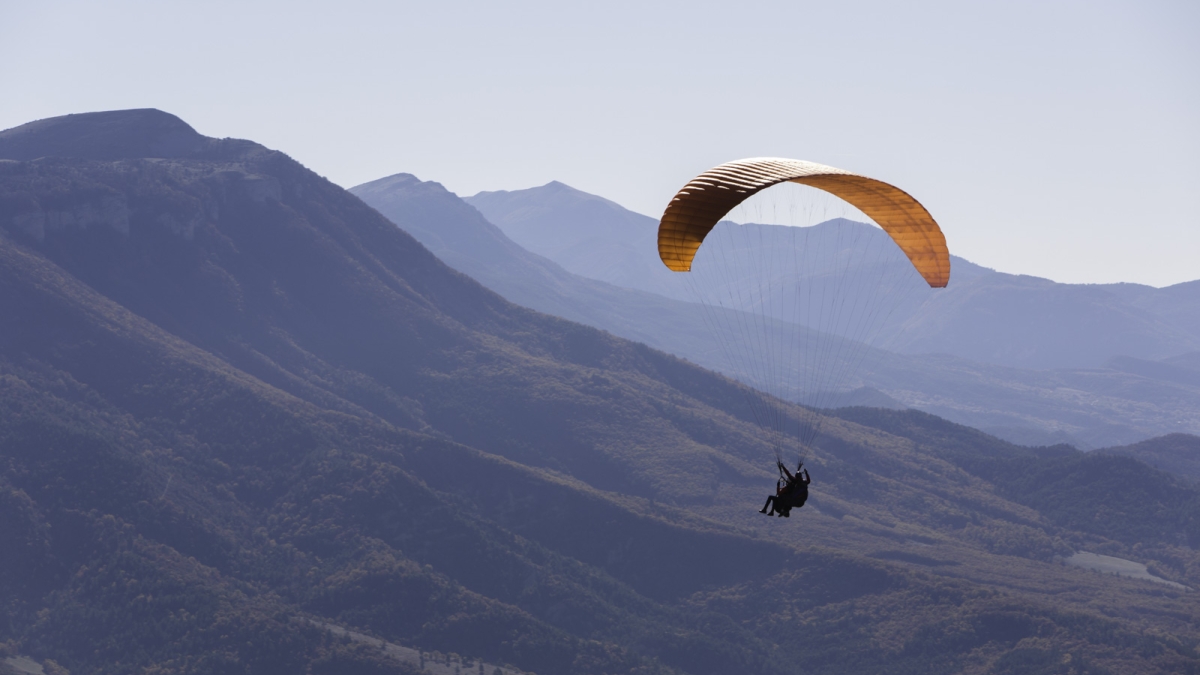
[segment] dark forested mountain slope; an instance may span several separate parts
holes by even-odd
[[[1200,481],[1200,436],[1178,433],[1150,439],[1130,445],[1105,448],[1096,452],[1105,454],[1120,455],[1134,458],[1146,464],[1193,481]]]
[[[1200,585],[1193,552],[1173,542],[1108,537],[1065,525],[1009,494],[955,454],[1022,451],[962,427],[917,440],[874,420],[831,419],[809,460],[817,482],[811,504],[785,522],[753,512],[771,483],[771,450],[760,441],[740,385],[644,346],[510,304],[445,264],[371,208],[283,155],[244,141],[187,140],[189,127],[163,112],[137,111],[75,116],[0,133],[19,161],[0,161],[0,557],[0,645],[80,673],[383,673],[420,669],[317,626],[327,622],[451,657],[456,666],[559,673],[793,673],[800,662],[820,673],[1018,671],[1064,663],[1098,672],[1177,672],[1197,665],[1194,595],[1144,581],[1100,578],[1053,561],[1079,547],[1139,559],[1176,583]],[[1194,494],[1152,471],[1166,507],[1184,513]]]

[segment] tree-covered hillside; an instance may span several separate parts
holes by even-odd
[[[829,419],[808,460],[815,481],[811,503],[787,519],[768,519],[755,511],[773,484],[771,449],[762,441],[741,385],[639,344],[512,305],[446,265],[361,201],[281,154],[244,141],[205,139],[165,112],[140,111],[71,116],[1,133],[0,203],[0,623],[3,657],[29,656],[51,670],[79,673],[472,673],[727,673],[1188,672],[1199,668],[1196,594],[1149,581],[1105,577],[1060,562],[1080,548],[1149,563],[1157,576],[1200,589],[1197,555],[1174,535],[1194,513],[1196,489],[1133,461],[1140,485],[1173,520],[1133,508],[1123,513],[1121,537],[1080,521],[1045,494],[1039,474],[1009,485],[988,463],[1034,453],[936,418],[869,411]],[[1056,480],[1072,487],[1077,509],[1103,502],[1077,464],[1064,463]],[[399,658],[403,646],[423,652],[418,662]],[[783,416],[797,409],[768,400]]]
[[[1131,445],[1106,448],[1099,451],[1104,454],[1119,455],[1131,457],[1151,466],[1193,481],[1200,481],[1200,437],[1188,434],[1178,433],[1150,439]]]

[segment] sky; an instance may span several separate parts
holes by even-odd
[[[941,223],[952,252],[987,267],[1074,283],[1134,282],[1162,287],[1200,277],[1200,2],[1183,1],[835,2],[436,2],[186,2],[0,0],[0,129],[71,112],[152,107],[178,115],[206,136],[247,138],[281,150],[344,188],[402,171],[441,183],[459,195],[533,187],[557,180],[656,218],[679,186],[714,164],[745,157],[780,156],[820,162],[885,180],[915,195]]]

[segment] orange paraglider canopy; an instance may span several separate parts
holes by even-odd
[[[778,158],[751,158],[721,164],[699,175],[682,188],[668,205],[660,221],[658,243],[660,258],[672,271],[689,272],[693,258],[707,235],[722,217],[744,200],[762,190],[783,182],[793,182],[808,185],[835,195],[860,210],[888,233],[931,287],[940,288],[947,286],[950,273],[949,254],[944,235],[928,211],[909,194],[887,183],[839,169],[807,161]]]

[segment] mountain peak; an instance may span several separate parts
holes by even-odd
[[[419,186],[424,185],[427,183],[442,188],[441,184],[423,181],[414,175],[409,173],[397,173],[360,185],[353,189],[358,190],[374,191],[395,189]]]
[[[407,173],[399,173],[362,184],[351,189],[352,193],[361,198],[368,199],[372,196],[378,196],[383,199],[385,195],[401,193],[408,194],[420,194],[433,199],[450,199],[455,201],[459,199],[440,183],[432,181],[423,181],[414,175]]]
[[[618,204],[602,197],[578,189],[557,180],[553,180],[543,185],[530,188],[508,191],[504,190],[490,191],[483,191],[464,199],[473,205],[477,201],[481,203],[516,202],[558,200],[558,204],[580,204],[584,203],[603,204],[620,211],[627,211]]]
[[[38,120],[0,132],[0,158],[28,160],[52,156],[99,160],[113,160],[146,157],[175,158],[193,155],[205,147],[211,139],[200,134],[177,116],[155,109],[133,109],[75,114]]]

